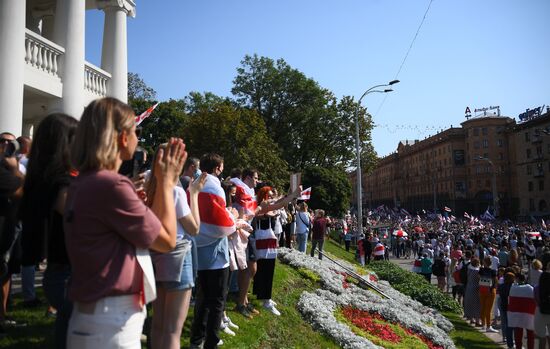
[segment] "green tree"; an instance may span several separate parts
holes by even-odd
[[[128,72],[128,99],[130,102],[137,99],[141,99],[151,101],[156,99],[157,94],[155,90],[147,85],[143,79],[136,73]]]
[[[185,140],[191,154],[198,157],[207,152],[215,152],[224,157],[225,176],[233,168],[255,167],[259,171],[263,179],[267,179],[280,188],[284,186],[288,181],[287,163],[281,159],[278,148],[268,135],[262,118],[253,110],[238,107],[230,99],[224,99],[208,93],[203,95],[196,93],[192,93],[186,98],[187,108],[190,112],[183,129]]]
[[[327,166],[350,166],[355,158],[354,142],[355,136],[355,122],[354,115],[357,104],[351,97],[343,97],[339,102],[330,90],[320,87],[317,82],[290,66],[282,59],[275,61],[267,57],[251,56],[247,55],[241,62],[241,66],[237,68],[237,73],[232,91],[240,105],[256,110],[265,122],[269,134],[280,147],[284,158],[295,171],[308,165]],[[373,148],[365,147],[370,141],[370,134],[372,127],[372,120],[363,107],[359,106],[360,122],[360,140],[366,152]]]
[[[181,137],[186,143],[186,136],[184,132],[184,125],[187,119],[187,115],[185,111],[186,107],[185,101],[181,99],[177,100],[170,99],[169,101],[161,102],[149,117],[141,123],[142,128],[140,145],[151,155],[157,149],[160,144],[164,143],[171,137]],[[139,99],[129,101],[137,116],[147,109],[156,102]]]
[[[304,169],[302,176],[302,181],[304,189],[312,186],[312,192],[309,204],[312,208],[325,210],[329,214],[336,217],[340,217],[347,212],[351,196],[351,185],[348,176],[343,168],[339,167],[329,167],[309,166]]]

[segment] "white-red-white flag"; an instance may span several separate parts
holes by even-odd
[[[157,102],[157,103],[150,107],[144,112],[138,116],[136,116],[135,123],[136,121],[136,125],[138,125],[142,122],[148,117],[152,114],[153,110],[158,106],[159,102]]]
[[[544,230],[547,230],[547,226],[544,220],[545,219],[541,219],[541,225]]]
[[[309,200],[311,196],[311,187],[309,187],[301,192],[301,195],[300,200]]]
[[[231,182],[236,185],[235,205],[237,209],[243,209],[244,213],[248,215],[254,215],[257,207],[257,203],[255,193],[253,188],[251,188],[239,178],[235,177],[230,179]]]

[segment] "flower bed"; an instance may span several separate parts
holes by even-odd
[[[392,299],[388,299],[375,292],[364,289],[349,281],[346,270],[329,261],[315,259],[294,250],[280,249],[279,256],[282,261],[296,268],[307,268],[319,275],[322,289],[318,289],[315,294],[304,292],[298,304],[298,308],[304,317],[317,329],[332,337],[344,348],[375,348],[379,347],[368,339],[357,335],[347,325],[337,321],[334,314],[339,309],[347,306],[357,310],[375,314],[385,321],[396,324],[417,334],[424,337],[435,345],[445,348],[454,348],[454,344],[447,334],[453,327],[449,321],[435,310],[425,306],[392,288],[386,281],[377,282],[377,286]],[[338,261],[347,268],[354,269],[349,263]],[[373,274],[365,277],[373,280],[377,277]]]

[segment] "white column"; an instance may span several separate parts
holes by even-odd
[[[85,1],[73,0],[58,0],[57,5],[54,28],[54,41],[65,48],[65,53],[62,57],[62,99],[56,103],[54,109],[79,119],[84,109],[84,73],[85,51]]]
[[[32,138],[33,137],[34,129],[34,123],[28,122],[27,122],[23,124],[22,136],[27,136]]]
[[[21,135],[23,112],[23,101],[25,53],[24,48],[25,37],[26,1],[18,0],[2,0],[0,3],[0,106],[2,106],[2,113],[0,113],[0,132],[10,132],[17,136]]]
[[[127,41],[127,15],[135,16],[135,12],[134,3],[129,1],[116,1],[104,0],[98,2],[99,7],[103,9],[105,13],[105,17],[103,37],[102,52],[101,68],[110,73],[112,77],[108,84],[107,95],[118,99],[126,103],[127,101],[127,76],[128,72]]]

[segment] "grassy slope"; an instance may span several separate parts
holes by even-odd
[[[234,322],[240,326],[236,338],[223,334],[221,336],[225,343],[223,348],[331,348],[340,348],[337,344],[330,339],[313,330],[311,326],[303,321],[295,306],[301,294],[306,289],[312,291],[319,287],[312,281],[301,276],[298,271],[277,261],[274,280],[273,298],[277,303],[282,316],[278,317],[262,310],[260,304],[256,304],[261,313],[252,320],[248,320],[232,310],[236,304],[230,299],[227,306],[228,314]],[[53,348],[53,319],[45,318],[46,305],[41,307],[30,310],[22,310],[19,304],[22,298],[15,296],[13,310],[10,314],[18,321],[23,321],[27,323],[27,327],[7,329],[8,336],[0,339],[0,348],[20,349]],[[188,348],[190,328],[193,316],[193,311],[191,307],[185,326],[181,342],[183,348]],[[40,288],[37,293],[43,298]]]
[[[450,334],[457,348],[472,349],[472,348],[479,349],[496,349],[501,347],[481,333],[467,324],[460,316],[449,312],[443,313],[453,324],[456,328]],[[325,250],[335,256],[342,259],[359,266],[354,257],[354,253],[350,252],[346,252],[343,246],[339,246],[337,242],[331,240],[325,242]]]

